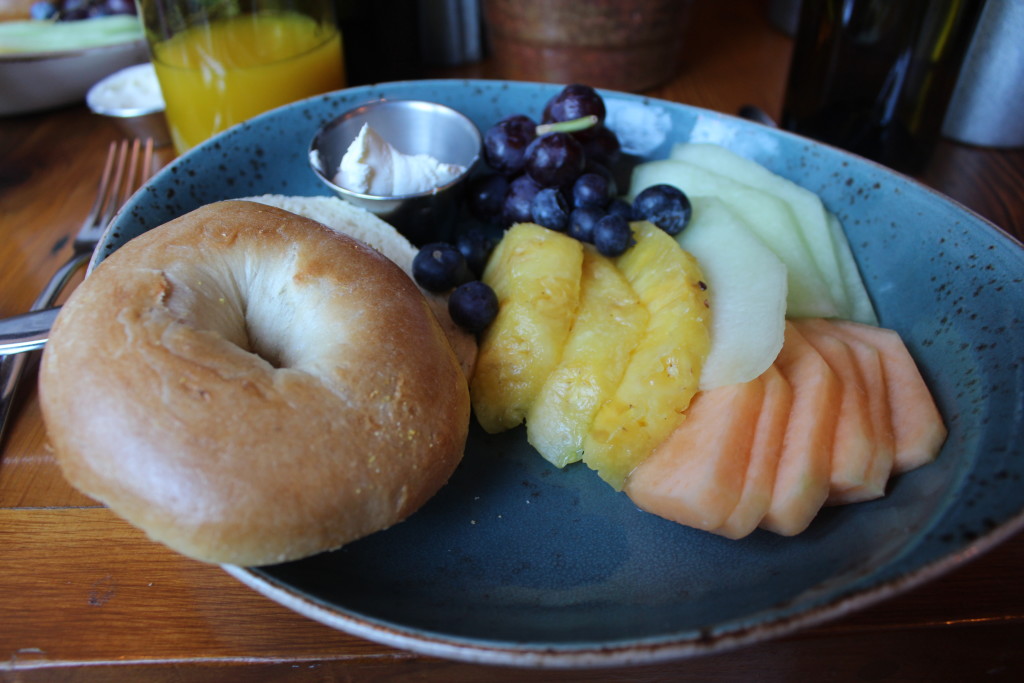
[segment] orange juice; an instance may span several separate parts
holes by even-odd
[[[340,34],[333,24],[324,25],[303,14],[283,11],[241,15],[190,27],[152,46],[154,64],[165,100],[168,123],[176,150],[182,153],[218,132],[264,111],[310,96],[343,87],[344,73]]]

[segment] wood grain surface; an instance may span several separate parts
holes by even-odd
[[[217,568],[186,559],[155,543],[64,482],[48,449],[33,374],[25,380],[6,439],[0,446],[0,681],[466,681],[771,681],[1020,680],[1024,669],[1024,537],[1020,534],[949,574],[875,606],[771,642],[717,655],[642,667],[587,671],[531,671],[448,662],[384,647],[322,626],[261,597]],[[53,111],[0,119],[0,317],[25,311],[54,269],[70,254],[70,241],[87,212],[107,145],[120,136],[114,126],[77,105]],[[768,23],[763,2],[699,3],[688,24],[683,64],[675,78],[649,95],[731,113],[751,103],[778,117],[792,41]],[[1020,238],[1024,235],[1024,151],[985,150],[942,141],[921,179]],[[497,77],[501,66],[485,62],[437,73],[442,76]],[[157,163],[169,162],[172,152],[163,149]]]

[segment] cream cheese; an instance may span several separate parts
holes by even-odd
[[[333,182],[338,185],[355,192],[378,196],[397,196],[421,193],[444,186],[465,171],[465,167],[455,164],[444,163],[427,154],[407,155],[397,150],[365,123],[345,153]]]
[[[88,105],[95,111],[116,115],[128,111],[159,111],[164,109],[164,100],[152,63],[146,63],[123,69],[97,83],[87,94]]]

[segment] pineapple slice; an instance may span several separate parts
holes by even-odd
[[[597,411],[618,386],[633,349],[638,345],[647,325],[648,315],[631,286],[613,262],[588,245],[584,248],[579,308],[560,363],[544,384],[526,417],[527,439],[542,456],[559,468],[582,458],[584,438]]]
[[[482,428],[491,434],[510,429],[521,423],[542,386],[559,362],[578,305],[582,267],[582,244],[577,240],[534,224],[522,223],[509,229],[490,257],[482,279],[493,288],[499,301],[499,314],[481,336],[477,362],[471,384],[471,394],[474,412]]]
[[[632,225],[637,244],[616,260],[616,265],[631,284],[649,314],[648,324],[639,345],[634,349],[619,386],[599,410],[584,441],[583,460],[614,488],[621,489],[628,474],[676,428],[698,387],[701,367],[710,347],[708,296],[702,273],[696,259],[682,248],[666,233],[648,222],[639,222]]]

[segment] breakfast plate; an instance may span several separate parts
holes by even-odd
[[[879,601],[957,566],[1024,527],[1024,450],[1024,317],[1024,250],[1017,241],[965,208],[906,177],[842,151],[735,117],[635,95],[605,92],[610,124],[632,160],[664,158],[676,141],[719,143],[814,191],[842,221],[883,326],[898,330],[917,360],[949,427],[949,438],[935,463],[895,478],[881,500],[825,509],[804,533],[788,539],[761,530],[738,542],[693,530],[644,513],[581,464],[558,471],[529,448],[522,429],[491,436],[472,425],[464,461],[447,486],[411,519],[333,552],[286,564],[256,568],[224,567],[229,573],[270,598],[318,621],[368,639],[430,655],[475,662],[524,666],[577,667],[648,663],[723,650],[781,635]],[[537,115],[560,86],[496,81],[416,81],[352,88],[298,102],[234,127],[177,159],[137,193],[109,227],[91,266],[147,229],[215,200],[264,194],[327,195],[306,159],[310,141],[322,124],[363,103],[381,98],[430,100],[461,110],[483,131],[506,114]]]

